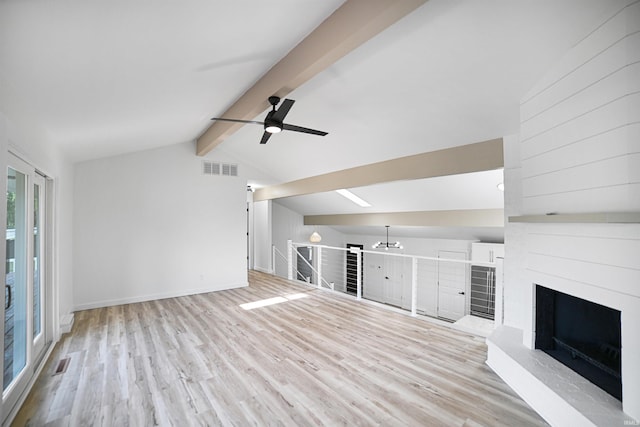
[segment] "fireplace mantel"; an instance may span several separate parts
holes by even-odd
[[[542,215],[533,215],[511,216],[507,218],[510,223],[547,223],[551,224],[556,223],[584,223],[617,224],[636,224],[640,223],[640,212],[600,212],[598,213],[550,213]]]

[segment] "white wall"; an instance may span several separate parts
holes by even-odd
[[[520,146],[522,170],[523,208],[529,214],[544,214],[550,212],[600,212],[640,211],[640,89],[640,4],[636,3],[605,22],[569,51],[525,97],[521,103],[521,121]]]
[[[254,232],[253,239],[253,247],[254,251],[253,256],[254,263],[253,268],[256,270],[272,274],[273,268],[271,264],[272,251],[271,253],[272,237],[272,203],[269,199],[264,201],[254,202],[252,206],[253,217],[254,223],[253,228]]]
[[[193,142],[147,151],[78,163],[75,168],[74,255],[74,303],[76,309],[102,306],[247,286],[246,235],[247,230],[246,207],[246,179],[239,177],[210,176],[202,174],[202,159],[195,156]]]

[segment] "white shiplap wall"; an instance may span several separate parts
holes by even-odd
[[[573,49],[530,91],[521,104],[521,142],[523,198],[523,209],[531,215],[553,212],[640,211],[640,3],[634,1],[594,30]]]
[[[640,212],[640,1],[621,2],[620,10],[612,16],[605,17],[551,69],[523,99],[521,106],[521,128],[518,147],[519,159],[505,159],[505,175],[508,186],[518,190],[505,193],[505,209],[508,215],[527,215],[551,213]],[[505,228],[505,324],[522,328],[524,344],[532,349],[535,334],[534,321],[534,284],[539,284],[617,309],[622,312],[623,374],[623,410],[628,416],[640,421],[640,256],[640,224],[511,224]],[[607,422],[608,414],[602,412],[589,417]],[[585,403],[593,400],[593,396],[585,396]]]

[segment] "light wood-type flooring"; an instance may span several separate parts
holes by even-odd
[[[250,272],[250,286],[240,289],[76,312],[74,329],[59,342],[13,425],[54,426],[185,426],[194,425],[323,426],[352,425],[373,426],[516,426],[545,425],[541,419],[485,365],[486,351],[484,339],[346,297],[303,286],[262,273]],[[71,358],[66,373],[53,375],[61,358]],[[245,309],[240,305],[261,301],[254,308]]]

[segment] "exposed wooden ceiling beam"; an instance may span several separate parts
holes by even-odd
[[[503,145],[503,139],[499,138],[482,142],[404,157],[338,171],[262,188],[255,190],[253,201],[266,200],[324,192],[344,188],[353,188],[394,181],[429,178],[499,169],[504,166]]]
[[[237,119],[252,120],[259,114],[269,108],[268,96],[275,95],[282,98],[353,50],[426,2],[426,0],[348,0],[340,7],[275,65],[253,86],[244,93],[222,116]],[[204,156],[243,125],[238,123],[222,122],[214,122],[197,140],[197,155]]]
[[[401,212],[351,214],[319,215],[312,215],[304,216],[304,225],[349,226],[383,226],[387,225],[402,226],[420,226],[455,227],[504,227],[504,209],[472,209],[466,210],[424,211]]]

